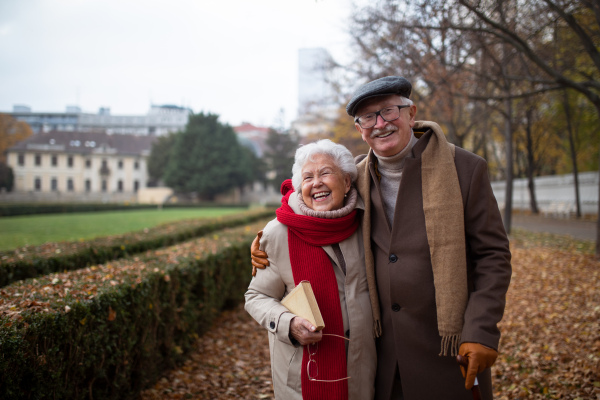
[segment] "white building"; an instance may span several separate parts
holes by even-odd
[[[298,118],[292,122],[292,130],[301,136],[314,135],[322,135],[330,131],[335,121],[339,105],[336,102],[335,92],[328,80],[329,69],[332,59],[328,51],[323,48],[307,48],[299,50],[298,79]]]
[[[146,115],[112,115],[109,108],[101,108],[97,114],[81,112],[81,108],[74,106],[68,106],[65,112],[33,112],[29,106],[15,105],[12,112],[6,113],[18,120],[27,122],[31,127],[34,133],[57,131],[82,132],[105,132],[109,134],[126,134],[148,136],[158,136],[184,129],[191,111],[187,108],[171,105],[153,105]]]
[[[9,194],[16,199],[28,195],[26,200],[37,201],[43,200],[52,201],[134,201],[137,190],[147,187],[148,176],[147,169],[147,160],[156,137],[88,132],[48,132],[33,135],[7,150],[7,163],[14,170],[14,185],[13,192]]]

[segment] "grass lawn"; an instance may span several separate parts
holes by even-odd
[[[105,236],[113,235],[150,228],[160,224],[184,219],[201,218],[208,218],[237,213],[245,210],[240,208],[185,208],[120,211],[89,212],[83,213],[37,215],[30,216],[0,217],[0,250],[11,250],[22,246],[43,244],[47,242],[70,241],[82,240]]]

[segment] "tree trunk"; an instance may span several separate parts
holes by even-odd
[[[598,155],[599,161],[599,168],[598,172],[599,176],[598,195],[598,205],[597,214],[596,237],[596,258],[600,258],[600,150]],[[600,102],[595,102],[596,109],[599,116],[600,118]]]
[[[526,130],[527,163],[527,170],[528,186],[530,197],[530,202],[531,210],[533,214],[538,215],[539,211],[536,198],[534,177],[535,167],[535,162],[533,148],[531,128],[532,122],[532,109],[533,108],[529,107],[526,112],[527,123]]]
[[[513,145],[512,122],[512,101],[509,99],[505,99],[505,124],[504,129],[506,148],[506,176],[505,199],[504,224],[507,234],[510,234],[511,230],[512,215],[513,171]]]
[[[573,172],[574,178],[575,200],[576,204],[576,214],[577,218],[581,218],[582,213],[581,210],[581,206],[579,186],[578,177],[578,169],[576,157],[576,153],[572,123],[571,116],[570,107],[566,90],[563,90],[563,106],[565,113],[569,143],[570,151],[570,156],[572,163]]]

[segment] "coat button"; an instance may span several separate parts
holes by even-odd
[[[275,327],[275,322],[273,321],[271,321],[269,326],[270,326],[271,329],[274,329]]]
[[[399,304],[395,303],[392,305],[392,309],[395,313],[396,312],[400,311],[401,308]]]
[[[398,257],[394,254],[391,254],[389,257],[389,261],[393,263],[397,262],[398,261]]]

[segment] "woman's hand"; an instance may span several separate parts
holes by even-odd
[[[322,332],[316,331],[316,327],[306,319],[296,316],[291,320],[290,325],[290,335],[303,346],[306,345],[318,342],[322,340]]]

